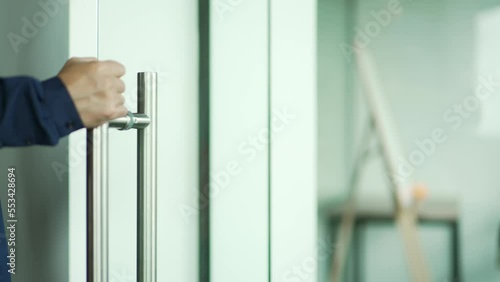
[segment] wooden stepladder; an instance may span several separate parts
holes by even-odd
[[[398,174],[398,168],[402,157],[406,156],[399,140],[395,124],[395,120],[392,116],[382,85],[378,77],[375,61],[366,49],[358,48],[356,54],[357,68],[370,112],[370,123],[367,131],[363,137],[363,142],[355,162],[353,171],[349,181],[349,194],[342,217],[336,244],[336,251],[333,258],[331,282],[342,282],[347,259],[349,252],[356,216],[358,183],[367,157],[371,152],[370,140],[376,138],[379,151],[385,165],[386,172],[390,181],[390,191],[395,208],[394,213],[395,220],[402,237],[413,282],[430,282],[431,280],[424,255],[417,232],[417,224],[416,203],[412,196],[414,183],[408,177],[404,177]]]

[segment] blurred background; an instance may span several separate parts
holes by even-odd
[[[158,281],[213,282],[294,282],[377,281],[500,282],[500,0],[198,0],[173,1],[146,0],[141,4],[130,1],[1,0],[0,5],[0,76],[29,75],[43,80],[55,75],[70,56],[97,56],[102,59],[115,59],[127,65],[127,99],[135,110],[135,72],[158,71],[160,79],[160,143]],[[52,148],[41,147],[0,149],[0,198],[6,215],[6,169],[15,165],[18,170],[18,268],[13,282],[75,282],[86,281],[85,216],[85,131],[79,131]],[[136,182],[135,168],[124,164],[135,163],[136,135],[110,132],[110,282],[135,282]],[[416,212],[420,217],[415,226],[429,277],[415,280],[402,234],[394,219],[397,212],[388,175],[399,173],[389,170],[382,151],[394,149],[400,166],[406,166],[409,185],[420,184],[409,196],[420,199]],[[372,88],[360,75],[358,54],[371,53],[386,107],[378,108],[366,98]],[[393,129],[388,137],[375,129],[365,136],[376,108],[386,114]],[[342,219],[351,206],[356,212],[352,230],[341,242]],[[340,268],[333,258],[343,251],[346,255]],[[26,21],[38,30],[25,36]],[[355,161],[367,148],[371,149],[362,162]],[[402,149],[388,145],[394,140]]]
[[[369,112],[355,60],[355,54],[346,52],[345,43],[361,42],[373,55],[380,80],[396,125],[400,142],[406,150],[405,160],[415,151],[423,151],[418,144],[432,137],[435,129],[443,129],[447,139],[415,164],[412,179],[428,186],[427,203],[447,210],[430,210],[436,217],[446,215],[446,221],[458,221],[457,246],[453,242],[453,228],[450,224],[434,222],[419,224],[419,233],[426,258],[432,274],[432,281],[498,281],[500,273],[498,265],[498,234],[500,211],[498,204],[500,197],[498,173],[498,114],[498,87],[478,90],[482,93],[492,93],[479,104],[473,99],[484,79],[498,81],[499,62],[497,33],[499,28],[500,3],[496,1],[444,1],[440,0],[404,1],[390,17],[381,17],[384,11],[390,11],[390,1],[318,1],[318,32],[319,186],[318,200],[320,204],[320,239],[334,235],[331,208],[346,199],[355,157],[360,153],[364,129],[369,121]],[[352,281],[410,281],[401,236],[394,224],[381,223],[367,216],[356,229],[359,236],[353,247],[360,247],[348,265],[357,263],[361,265],[350,271]],[[365,170],[360,178],[360,209],[367,204],[376,207],[391,202],[381,157],[377,155],[367,158]],[[329,281],[331,262],[325,261],[320,281]]]

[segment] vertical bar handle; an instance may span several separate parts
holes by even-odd
[[[121,130],[138,129],[138,145],[137,152],[138,156],[137,211],[137,282],[157,282],[157,256],[156,252],[157,242],[157,74],[153,72],[140,72],[138,76],[138,114],[129,113],[126,117],[116,119],[96,129],[88,131],[87,188],[87,282],[109,282],[109,249],[108,244],[109,240],[108,161],[108,136],[109,128],[116,128]]]
[[[150,118],[150,123],[148,127],[138,129],[138,186],[137,223],[138,227],[137,240],[137,282],[157,282],[157,255],[156,251],[157,247],[157,73],[149,72],[143,72],[138,74],[138,110],[139,114],[144,114]]]
[[[108,125],[105,124],[97,128],[87,131],[87,229],[87,282],[108,282],[108,243],[109,239],[108,232]]]

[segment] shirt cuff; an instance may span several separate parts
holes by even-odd
[[[59,134],[60,138],[66,136],[75,131],[84,127],[73,101],[66,87],[58,77],[54,77],[42,82],[44,97],[43,99],[46,106]]]

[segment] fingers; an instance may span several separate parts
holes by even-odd
[[[66,62],[66,65],[82,64],[87,63],[98,62],[98,59],[93,57],[83,57],[81,58],[75,57],[71,58]]]
[[[118,93],[124,93],[126,89],[126,87],[124,81],[120,79],[117,79],[115,85],[116,83],[115,88]]]
[[[127,115],[128,110],[125,106],[125,98],[123,94],[121,94],[125,92],[126,88],[125,84],[123,80],[117,77],[109,78],[108,79],[112,80],[107,83],[111,83],[110,84],[107,89],[106,94],[108,97],[107,101],[108,107],[112,107],[111,113],[107,114],[107,119],[112,120]],[[106,61],[108,62],[103,62],[110,71],[117,66],[119,68],[114,71],[120,71],[121,64],[116,63],[111,61]],[[115,74],[115,76],[118,72],[113,73]]]
[[[102,64],[103,68],[105,68],[108,72],[114,76],[118,77],[122,77],[126,72],[126,70],[124,66],[116,61],[109,60],[107,61],[103,61],[99,63]]]
[[[82,62],[83,63],[94,62],[98,61],[98,59],[94,57],[82,57],[80,58],[71,58],[70,61]]]
[[[111,120],[122,117],[126,116],[128,114],[128,110],[125,106],[122,106],[118,107],[114,110],[113,115],[110,116],[109,120]]]
[[[107,122],[112,120],[118,118],[125,116],[128,114],[128,110],[118,99],[114,101],[109,106],[108,104],[107,109],[104,113],[103,118],[100,120],[103,122]]]
[[[115,99],[115,105],[116,107],[120,107],[125,105],[125,98],[122,94],[118,95]]]
[[[113,118],[121,117],[126,115],[128,113],[128,109],[125,106],[126,99],[125,98],[123,94],[118,93],[114,93],[111,98],[111,101],[109,102],[113,107],[116,115]]]
[[[103,72],[108,73],[113,76],[117,77],[121,77],[125,75],[126,71],[125,67],[120,63],[116,61],[111,60],[101,61],[94,57],[86,57],[78,58],[74,57],[76,58],[72,58],[66,63],[97,63],[97,65],[101,70]]]
[[[88,57],[84,58],[71,58],[65,65],[59,74],[60,78],[66,86],[84,123],[87,128],[93,128],[111,120],[128,115],[128,111],[125,105],[125,98],[123,94],[126,89],[125,83],[121,78],[126,72],[125,67],[121,64],[115,61],[99,61],[97,58]]]
[[[128,113],[128,109],[124,106],[122,106],[118,108],[117,113],[118,117],[122,117],[127,115]]]

